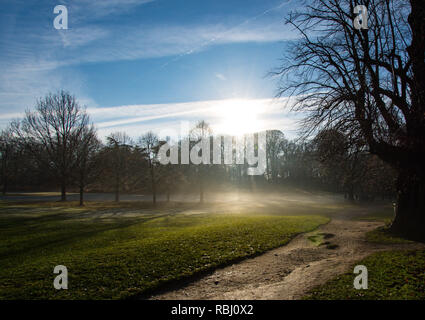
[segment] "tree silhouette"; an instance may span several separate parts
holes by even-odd
[[[364,140],[370,152],[378,156],[397,170],[398,174],[397,190],[398,194],[396,216],[392,226],[392,230],[414,238],[425,238],[425,172],[423,164],[425,160],[425,31],[425,1],[365,0],[362,4],[366,6],[369,14],[368,29],[358,29],[353,26],[354,8],[360,3],[356,0],[315,0],[300,11],[291,13],[287,21],[300,32],[302,39],[293,46],[286,58],[285,65],[277,72],[281,77],[280,95],[287,94],[297,97],[294,109],[306,112],[305,125],[305,134],[311,134],[326,128],[339,130],[354,140]]]

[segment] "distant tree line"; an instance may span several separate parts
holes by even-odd
[[[289,141],[280,130],[266,131],[266,145],[267,167],[263,176],[247,176],[247,164],[160,165],[158,158],[159,149],[165,142],[152,132],[148,132],[134,140],[124,132],[115,132],[106,137],[106,142],[102,143],[86,111],[70,93],[61,91],[55,94],[50,94],[38,101],[34,111],[27,111],[23,119],[13,121],[0,135],[1,179],[2,192],[29,190],[61,190],[61,199],[65,202],[68,190],[80,192],[80,205],[84,203],[84,191],[115,193],[115,201],[120,201],[121,193],[152,193],[152,202],[156,203],[158,194],[164,195],[169,202],[173,193],[186,192],[199,192],[200,203],[204,201],[204,193],[210,190],[221,190],[225,187],[234,187],[250,190],[266,190],[286,185],[344,193],[349,200],[372,200],[376,198],[391,198],[394,194],[394,184],[395,174],[391,168],[369,152],[360,142],[354,145],[338,130],[322,130],[313,140]],[[213,131],[205,121],[199,121],[186,138],[192,147],[203,138],[212,138]],[[181,147],[182,140],[176,144]]]

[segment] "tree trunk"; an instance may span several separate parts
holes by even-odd
[[[410,239],[424,241],[425,239],[425,180],[423,176],[413,173],[409,169],[409,172],[401,171],[397,182],[397,191],[398,189],[396,208],[396,215],[391,227],[391,231]]]
[[[199,171],[200,178],[199,176],[200,182],[200,203],[203,203],[204,201],[204,188],[203,173],[201,169]]]
[[[354,191],[353,187],[350,187],[348,191],[348,197],[349,201],[350,201],[354,202],[355,198],[354,200]]]
[[[120,181],[119,177],[116,178],[115,191],[115,202],[119,202],[120,198]]]
[[[64,182],[62,182],[61,189],[61,201],[65,201],[67,200],[66,193],[66,183]]]
[[[397,193],[396,215],[391,228],[392,231],[414,240],[420,240],[425,241],[425,171],[423,165],[425,159],[424,140],[425,133],[424,126],[424,118],[425,80],[424,76],[425,70],[425,38],[424,34],[425,22],[425,4],[423,0],[410,0],[411,6],[411,13],[409,14],[408,21],[412,31],[412,38],[411,45],[407,48],[411,61],[413,76],[413,80],[415,84],[411,99],[412,103],[411,110],[417,111],[407,127],[410,131],[410,143],[416,142],[414,149],[416,154],[410,155],[406,155],[407,160],[403,166],[403,170],[399,170],[399,177],[397,183]]]
[[[154,206],[156,203],[156,184],[154,170],[153,165],[151,165],[151,177],[152,185],[153,201]]]
[[[84,206],[84,186],[80,185],[80,191],[79,189],[80,197],[80,201],[79,205],[81,206]]]
[[[167,193],[167,202],[170,202],[170,191],[168,188]]]
[[[3,160],[2,167],[2,177],[3,187],[2,194],[5,195],[6,195],[8,186],[8,184],[6,161]]]
[[[2,193],[4,197],[7,193],[8,189],[8,180],[6,176],[5,175],[3,182],[3,188]]]

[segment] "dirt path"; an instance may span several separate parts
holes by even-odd
[[[179,289],[155,295],[150,299],[232,299],[263,299],[267,300],[276,299],[299,299],[315,286],[322,284],[339,274],[349,271],[351,266],[357,261],[377,251],[397,249],[424,248],[425,245],[417,244],[386,245],[369,243],[364,240],[365,233],[383,224],[379,222],[356,221],[341,219],[334,219],[330,223],[319,228],[316,232],[328,234],[328,238],[323,241],[329,242],[330,248],[326,245],[317,246],[307,238],[312,234],[302,234],[298,236],[287,245],[270,251],[262,255],[224,268],[218,269],[213,273],[191,283]]]

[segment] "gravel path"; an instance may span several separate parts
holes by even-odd
[[[163,299],[222,299],[226,300],[253,299],[277,300],[298,299],[302,297],[316,286],[322,284],[338,275],[348,271],[355,262],[375,252],[386,250],[403,249],[416,249],[425,248],[425,245],[415,243],[395,245],[375,244],[365,241],[365,233],[383,225],[379,222],[357,221],[345,219],[333,219],[331,222],[321,227],[313,233],[299,235],[287,245],[270,251],[262,255],[224,268],[218,269],[213,273],[203,277],[181,288],[151,296],[150,299],[158,300]],[[328,245],[316,245],[307,238],[316,233],[325,234]]]

